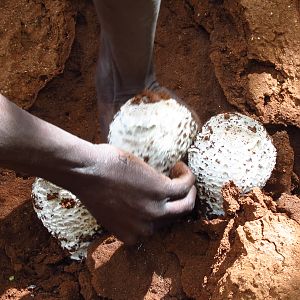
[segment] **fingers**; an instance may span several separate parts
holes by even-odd
[[[194,186],[195,181],[195,177],[190,170],[187,165],[182,162],[178,162],[171,171],[170,177],[165,185],[162,185],[163,191],[160,195],[164,195],[164,200],[156,201],[151,201],[147,203],[143,203],[144,217],[149,220],[153,220],[164,219],[167,217],[171,217],[181,215],[188,212],[192,211],[195,203],[196,194],[196,190]]]
[[[165,211],[164,209],[165,216],[171,217],[175,217],[183,214],[191,212],[193,210],[195,203],[196,194],[196,190],[195,186],[192,186],[192,187],[184,199],[172,201],[171,200],[165,203]]]
[[[155,215],[151,214],[151,218],[138,218],[131,216],[132,217],[119,220],[115,223],[113,225],[110,229],[115,235],[127,245],[131,246],[136,244],[138,242],[143,238],[148,237],[153,235],[155,231],[170,225],[173,219],[179,216],[190,212],[194,209],[196,193],[196,189],[193,185],[188,193],[185,197],[179,200],[169,201],[165,202],[160,208],[160,213],[156,210]]]
[[[168,197],[172,199],[179,199],[185,197],[190,191],[195,182],[195,177],[190,170],[187,165],[182,162],[178,162],[171,171],[170,176],[172,178],[167,189],[166,188],[167,196]]]

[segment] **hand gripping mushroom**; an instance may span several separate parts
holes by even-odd
[[[171,168],[184,156],[191,145],[197,133],[197,124],[190,110],[185,106],[174,99],[167,93],[154,93],[147,91],[127,101],[115,116],[113,121],[110,126],[109,136],[108,137],[109,143],[123,150],[131,153],[141,158],[151,166],[163,174],[168,175]]]
[[[243,193],[249,192],[254,187],[264,187],[271,174],[276,162],[276,150],[269,135],[261,124],[253,119],[238,113],[225,113],[213,117],[203,126],[202,131],[198,133],[195,143],[188,151],[188,156],[189,166],[197,178],[196,183],[198,196],[207,207],[207,215],[212,216],[223,215],[223,199],[221,193],[222,186],[231,180],[238,186]]]
[[[138,156],[158,171],[168,175],[170,170],[186,153],[197,133],[197,124],[189,110],[166,93],[154,93],[146,91],[141,94],[127,101],[116,115],[110,126],[109,143],[123,150]],[[86,257],[88,246],[101,227],[97,223],[94,218],[75,195],[43,179],[37,178],[33,185],[32,193],[34,208],[39,218],[50,233],[60,241],[62,247],[69,251],[72,259],[80,260]]]

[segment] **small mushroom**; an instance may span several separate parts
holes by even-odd
[[[199,198],[207,207],[207,216],[224,215],[223,206],[223,199],[221,193],[221,189],[225,183],[232,181],[238,186],[242,193],[248,192],[255,187],[263,188],[271,174],[276,162],[276,150],[270,137],[263,126],[258,122],[251,118],[238,113],[225,113],[213,117],[203,126],[202,131],[198,133],[195,143],[188,151],[188,162],[189,166],[197,178],[196,183]]]

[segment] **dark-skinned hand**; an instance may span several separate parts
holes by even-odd
[[[90,162],[82,170],[82,176],[79,176],[79,182],[74,181],[74,187],[70,187],[84,203],[100,224],[113,233],[120,239],[128,244],[135,244],[139,239],[153,234],[154,229],[161,220],[175,218],[192,210],[194,206],[196,193],[194,185],[194,176],[186,165],[182,162],[178,162],[171,172],[173,178],[172,179],[159,173],[140,159],[134,156],[124,152],[110,145],[104,144],[93,145],[93,149],[90,153]]]

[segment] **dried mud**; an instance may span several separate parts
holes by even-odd
[[[252,116],[257,116],[263,123],[284,124],[290,124],[300,127],[300,83],[299,79],[300,63],[300,5],[298,0],[281,1],[277,0],[258,1],[248,0],[225,1],[213,0],[189,0],[195,21],[209,32],[211,45],[210,57],[214,65],[216,74],[228,101],[242,111]]]
[[[129,248],[107,233],[90,246],[87,262],[82,263],[72,262],[39,221],[33,211],[30,194],[33,177],[0,169],[0,299],[88,299],[300,299],[300,244],[300,198],[299,177],[300,173],[299,92],[299,50],[300,41],[298,24],[299,12],[298,1],[249,1],[245,0],[227,1],[166,1],[162,3],[155,45],[157,75],[161,83],[174,91],[196,111],[202,121],[220,112],[238,110],[256,117],[267,124],[278,152],[277,165],[266,188],[267,196],[257,189],[242,198],[231,183],[224,190],[226,217],[209,221],[201,220],[197,214],[181,221],[137,246]],[[0,28],[9,28],[9,32],[0,31],[0,59],[1,65],[0,90],[23,107],[31,107],[30,112],[92,142],[98,142],[98,133],[94,76],[98,53],[100,29],[91,1],[33,1],[15,0],[0,2]],[[29,27],[28,32],[22,33],[26,23]],[[11,49],[10,44],[14,42],[17,48]],[[19,16],[12,10],[19,8]],[[42,56],[46,48],[48,56]],[[270,196],[279,200],[275,203]]]
[[[66,60],[69,56],[75,33],[75,23],[74,16],[76,12],[72,7],[70,1],[35,1],[3,0],[0,4],[1,15],[0,22],[0,65],[3,70],[0,74],[0,92],[23,108],[29,108],[34,102],[40,89],[44,87],[50,80],[62,72]]]

